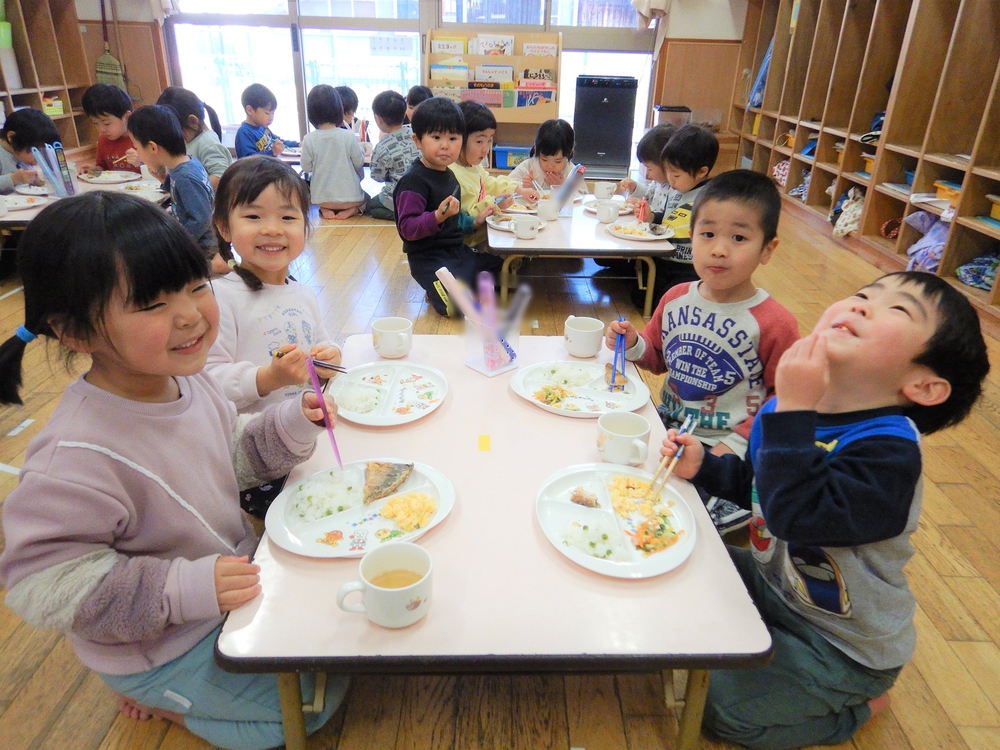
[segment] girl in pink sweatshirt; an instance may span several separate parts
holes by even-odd
[[[122,696],[122,711],[137,718],[151,714],[177,721],[211,743],[224,748],[270,748],[284,742],[276,676],[226,674],[213,663],[213,645],[224,614],[260,595],[259,568],[248,561],[258,541],[239,508],[238,490],[283,474],[312,453],[322,416],[313,392],[268,408],[258,415],[239,417],[218,384],[202,370],[218,330],[219,310],[208,282],[208,263],[180,225],[156,206],[123,193],[95,192],[59,201],[44,210],[25,230],[18,257],[24,287],[25,323],[0,349],[0,403],[20,403],[21,361],[26,344],[40,335],[57,340],[69,354],[88,354],[91,369],[68,388],[51,419],[29,446],[19,484],[3,506],[4,553],[0,557],[0,578],[7,591],[6,603],[33,626],[63,631],[81,660]],[[328,681],[326,710],[306,724],[311,732],[324,724],[346,692],[346,677]]]

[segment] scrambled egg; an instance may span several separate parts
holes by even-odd
[[[436,509],[436,504],[434,499],[423,493],[416,492],[394,497],[385,504],[381,511],[381,515],[385,518],[395,520],[400,529],[411,532],[414,528],[422,528],[428,525]]]
[[[636,499],[643,500],[649,488],[649,483],[627,475],[617,475],[609,483],[608,488],[614,510],[621,518],[628,518],[638,510],[643,516],[649,516],[653,514],[653,507],[645,502],[635,503]]]

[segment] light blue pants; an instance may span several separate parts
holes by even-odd
[[[132,675],[99,675],[114,691],[148,707],[183,714],[187,730],[218,747],[233,750],[263,750],[284,744],[284,735],[276,674],[237,674],[224,671],[214,661],[214,644],[220,630],[216,629],[185,654],[155,669]],[[317,714],[306,713],[306,732],[311,733],[321,728],[337,709],[346,693],[350,678],[342,675],[330,675],[327,680],[324,712]],[[314,685],[313,675],[301,675],[303,699],[307,702],[313,701]]]

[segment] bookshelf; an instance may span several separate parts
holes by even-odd
[[[434,88],[450,84],[459,88],[466,88],[466,82],[431,79],[431,66],[459,56],[468,66],[471,79],[477,65],[498,64],[513,66],[515,82],[524,69],[554,69],[555,75],[553,82],[557,93],[561,74],[562,33],[514,33],[514,55],[482,55],[432,52],[434,39],[464,39],[468,49],[468,40],[476,36],[491,34],[491,32],[439,30],[430,30],[424,73],[424,84]],[[494,138],[495,144],[532,145],[538,125],[545,121],[558,117],[558,92],[551,101],[544,101],[532,106],[514,107],[491,107],[498,124],[497,132]],[[557,53],[555,57],[545,56],[523,55],[525,44],[556,44]]]
[[[776,163],[792,156],[784,199],[798,204],[787,192],[802,183],[803,169],[812,170],[805,208],[825,218],[837,198],[849,187],[860,186],[867,195],[858,237],[863,248],[887,259],[887,267],[902,267],[920,234],[904,224],[896,240],[882,237],[879,230],[887,220],[901,218],[920,210],[942,211],[909,203],[909,194],[899,187],[912,179],[911,192],[935,192],[934,181],[945,180],[962,185],[938,272],[967,294],[980,311],[1000,322],[1000,283],[987,292],[959,283],[953,271],[976,256],[1000,249],[1000,228],[977,217],[988,216],[992,205],[986,195],[1000,195],[1000,4],[992,0],[749,0],[739,63],[757,73],[773,36],[774,46],[761,107],[749,108],[738,84],[727,123],[739,139],[740,162],[768,174]],[[862,143],[860,137],[870,130],[874,114],[887,112],[878,143]],[[802,154],[811,134],[819,137],[813,158]],[[862,156],[875,156],[867,178]],[[791,23],[794,5],[799,4],[795,26]],[[792,130],[790,139],[777,139]]]
[[[58,97],[63,103],[63,114],[50,115],[60,135],[61,141],[67,152],[88,147],[96,142],[97,134],[81,107],[82,95],[93,82],[87,62],[74,0],[6,0],[7,21],[11,24],[13,46],[21,82],[20,88],[13,88],[0,71],[0,97],[6,115],[25,105],[43,111],[43,98]]]

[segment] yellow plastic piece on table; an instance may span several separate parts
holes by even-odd
[[[487,452],[491,450],[490,435],[478,435],[478,450],[482,452]]]

